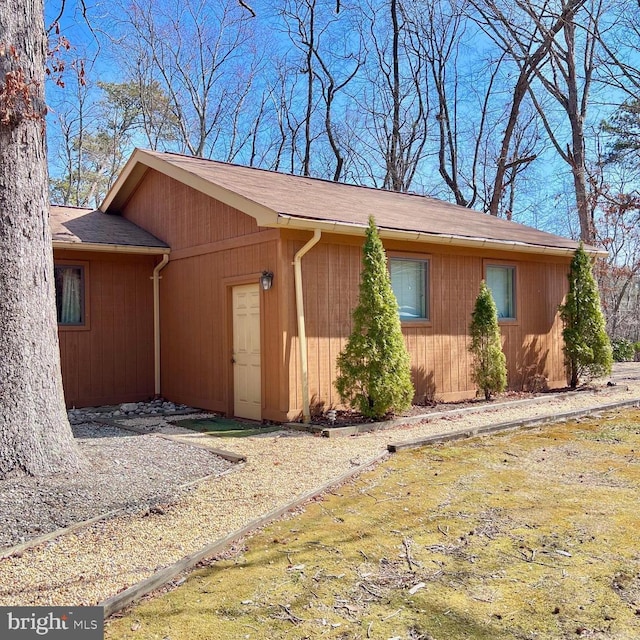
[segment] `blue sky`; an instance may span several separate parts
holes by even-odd
[[[573,206],[568,166],[558,159],[550,145],[546,145],[531,171],[527,184],[521,186],[527,192],[515,219],[551,231],[567,235],[576,229],[569,224],[570,218],[568,212]],[[87,59],[96,61],[86,69],[90,80],[117,81],[121,78],[119,66],[114,63],[113,53],[107,45],[100,45],[106,33],[112,33],[112,5],[93,3],[86,8],[91,29],[77,4],[68,6],[61,21],[62,34],[71,42],[75,52],[83,54]],[[257,0],[250,3],[259,15],[256,24],[259,35],[255,45],[267,56],[286,45],[284,35],[273,28],[274,4]],[[415,184],[415,190],[442,197],[449,197],[433,163],[428,163]],[[612,108],[601,99],[592,106],[590,126],[595,130],[601,120]],[[59,170],[54,161],[54,152],[57,144],[55,114],[51,115],[49,127],[49,139],[52,175]],[[70,91],[49,87],[49,100],[55,110],[55,102],[63,96],[70,101],[74,98]],[[46,12],[49,22],[57,12],[50,3]],[[462,54],[468,56],[477,55],[477,49]],[[556,126],[563,130],[562,117]],[[473,60],[469,59],[464,62],[469,65]],[[478,34],[474,34],[477,45]]]

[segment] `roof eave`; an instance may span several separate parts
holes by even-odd
[[[158,255],[170,254],[171,250],[167,247],[154,247],[130,245],[106,244],[55,240],[52,243],[54,249],[110,253],[131,254]]]
[[[532,244],[509,240],[496,240],[478,237],[472,237],[393,229],[380,227],[378,235],[383,238],[425,243],[457,246],[463,247],[502,250],[549,255],[564,256],[572,256],[575,252],[575,248],[562,247]],[[367,227],[361,224],[324,220],[310,219],[282,214],[278,214],[277,226],[286,226],[290,228],[309,230],[319,229],[323,231],[341,234],[363,236]],[[608,252],[590,247],[587,252],[592,255],[602,257],[606,256]]]

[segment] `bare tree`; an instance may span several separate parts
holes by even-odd
[[[608,251],[607,257],[596,261],[595,270],[599,284],[608,333],[611,338],[625,338],[634,341],[640,340],[640,246],[640,193],[637,188],[637,172],[636,161],[633,155],[619,155],[611,156],[602,150],[602,137],[596,137],[596,149],[598,161],[588,167],[590,206],[595,213],[594,218],[597,244]]]
[[[340,93],[355,77],[363,63],[362,59],[353,55],[353,68],[346,77],[337,80],[335,75],[329,67],[327,61],[320,52],[316,51],[315,54],[320,70],[314,72],[320,84],[324,103],[324,129],[335,160],[335,167],[332,178],[336,182],[342,180],[345,161],[345,148],[340,139],[339,129],[336,125],[334,117],[334,107],[337,98],[339,99]]]
[[[528,155],[519,157],[513,154],[513,139],[518,124],[521,106],[528,94],[539,108],[541,104],[532,88],[534,81],[539,80],[547,90],[551,90],[555,73],[560,73],[562,78],[578,81],[574,71],[565,70],[562,66],[563,55],[574,51],[563,50],[559,43],[560,37],[568,38],[567,34],[575,33],[575,16],[586,0],[504,0],[469,0],[475,9],[474,15],[478,23],[502,51],[516,64],[517,78],[513,89],[511,106],[502,138],[488,211],[493,215],[497,215],[508,179],[508,172],[520,164],[529,162],[533,159]],[[577,176],[584,168],[584,154],[578,150],[580,133],[576,127],[573,149],[565,157],[572,162]],[[588,223],[588,215],[581,206],[583,191],[578,194],[578,183],[576,178],[576,198],[579,203],[579,213],[582,226],[584,214],[584,235],[592,235],[592,227]],[[553,95],[560,101],[562,92],[559,88]],[[545,117],[544,109],[538,108],[541,117]],[[577,103],[567,108],[579,107]],[[551,80],[545,74],[550,71]]]
[[[640,99],[640,65],[637,60],[640,55],[640,2],[636,0],[618,0],[606,7],[607,21],[601,20],[592,21],[591,27],[600,47],[600,51],[596,54],[599,71],[598,81],[604,84],[608,89],[625,96],[629,103],[637,103]]]
[[[318,98],[315,89],[315,52],[318,47],[318,41],[322,33],[327,28],[317,28],[318,0],[286,0],[281,12],[291,44],[302,54],[300,64],[296,63],[299,73],[305,77],[304,89],[303,114],[301,120],[303,136],[300,175],[311,176],[311,149],[313,141],[319,135],[313,128],[314,113],[317,109]]]
[[[60,138],[56,145],[60,164],[59,174],[51,179],[51,192],[53,201],[59,204],[79,206],[98,206],[117,177],[134,145],[135,138],[143,131],[149,135],[154,130],[157,142],[160,132],[169,133],[169,120],[165,115],[166,97],[156,84],[148,87],[132,83],[114,83],[98,82],[96,87],[90,88],[90,84],[77,74],[73,79],[73,96],[70,101],[67,94],[70,88],[68,71],[62,99],[54,103],[54,111],[59,124]],[[82,69],[84,65],[73,65],[74,70]],[[159,106],[163,109],[159,113],[153,110]],[[159,127],[152,126],[154,122],[160,122]]]
[[[47,40],[45,34],[42,1],[26,0],[20,4],[4,3],[0,6],[0,478],[23,473],[35,475],[76,471],[82,464],[66,415],[62,386],[54,296],[52,251],[48,212],[44,85]]]
[[[53,141],[53,148],[51,164],[58,168],[59,174],[50,176],[50,189],[52,201],[57,204],[80,206],[86,206],[82,179],[83,166],[84,136],[88,128],[88,122],[93,121],[94,113],[94,104],[90,94],[90,88],[84,78],[85,60],[78,60],[67,71],[64,87],[54,87],[54,97],[48,97],[51,107],[51,115],[57,124],[57,139]]]
[[[484,102],[482,106],[480,126],[474,141],[466,141],[472,149],[473,158],[470,177],[466,184],[470,189],[468,196],[463,193],[465,186],[462,182],[458,129],[459,53],[459,47],[465,29],[464,14],[454,6],[445,2],[432,3],[426,7],[424,11],[415,15],[420,28],[416,30],[416,40],[418,51],[423,48],[427,60],[434,89],[437,97],[438,161],[438,170],[458,205],[472,207],[477,197],[476,170],[488,106],[487,104],[499,65],[491,73]]]
[[[371,179],[382,188],[404,192],[408,191],[425,156],[425,146],[428,140],[429,94],[426,84],[425,59],[418,55],[411,43],[412,33],[402,0],[391,0],[375,4],[373,0],[368,0],[363,7],[363,39],[366,44],[368,56],[365,68],[366,77],[361,90],[354,98],[362,119],[358,134],[361,158],[360,163],[365,173],[363,179]],[[377,176],[376,165],[381,165],[383,176]]]
[[[556,127],[552,125],[547,111],[530,87],[530,93],[541,117],[548,135],[560,158],[569,165],[572,173],[578,217],[580,224],[580,238],[589,244],[595,241],[594,211],[590,206],[586,151],[586,122],[595,67],[595,53],[600,42],[595,34],[603,12],[603,0],[590,0],[587,11],[581,11],[579,20],[567,20],[562,29],[562,40],[556,39],[551,49],[548,70],[539,68],[536,74],[540,82],[565,113],[570,132],[569,141],[563,141]]]
[[[468,20],[464,9],[466,4],[451,0],[428,3],[419,0],[405,0],[403,10],[410,36],[409,45],[415,56],[426,61],[423,71],[427,76],[423,84],[433,92],[435,120],[438,171],[456,203],[462,206],[473,207],[479,195],[478,170],[482,149],[486,147],[485,133],[489,111],[489,103],[500,64],[496,64],[488,71],[488,82],[481,88],[471,87],[469,81],[465,82],[461,51],[468,28]],[[465,109],[460,94],[480,96],[480,103]]]
[[[258,60],[253,47],[252,14],[234,0],[171,0],[162,4],[149,0],[135,0],[120,7],[121,19],[116,43],[129,65],[129,76],[146,86],[153,82],[167,95],[176,138],[172,146],[192,155],[229,159],[238,153],[238,144],[247,142],[248,136],[234,136],[249,88],[254,81]]]
[[[271,141],[267,143],[268,150],[264,153],[262,165],[276,171],[286,171],[293,174],[299,172],[299,144],[300,132],[305,130],[305,119],[298,108],[298,82],[300,77],[298,65],[290,62],[288,58],[284,56],[275,66],[277,70],[275,76],[267,91],[266,112],[264,118],[270,122],[265,128],[270,134]]]
[[[640,317],[638,313],[638,290],[637,286],[640,276],[640,196],[636,193],[611,193],[610,186],[602,183],[599,190],[599,205],[595,218],[597,243],[608,251],[607,259],[599,261],[596,272],[600,286],[604,311],[607,319],[607,329],[611,339],[620,337],[635,340],[640,332]]]

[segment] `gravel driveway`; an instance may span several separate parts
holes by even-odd
[[[476,413],[441,416],[418,424],[394,426],[386,430],[347,438],[321,438],[299,433],[277,432],[258,437],[220,440],[177,428],[164,418],[154,418],[160,433],[171,434],[172,442],[153,434],[109,438],[114,447],[125,442],[134,443],[141,458],[127,467],[121,465],[122,483],[112,492],[105,479],[106,510],[125,506],[129,510],[0,560],[0,606],[19,605],[93,605],[148,577],[160,568],[165,567],[244,526],[258,517],[282,506],[381,454],[389,443],[412,440],[434,434],[532,417],[556,416],[563,412],[640,398],[640,365],[634,364],[615,373],[617,385],[573,394],[562,394],[526,403],[497,403]],[[230,464],[207,452],[185,445],[196,444],[207,447],[221,447],[247,457],[247,463],[233,473],[225,474]],[[188,480],[187,470],[195,472],[193,478],[207,473],[222,474],[175,493],[175,487]],[[32,504],[42,482],[22,479],[25,490],[22,505]],[[135,500],[147,506],[132,513],[129,499],[141,485],[143,489]],[[47,513],[52,523],[60,527],[69,520],[58,521],[43,504],[33,512]],[[177,466],[161,469],[153,461],[162,458],[175,462]],[[147,465],[142,443],[148,443],[152,463]],[[70,479],[62,479],[57,490],[64,492]],[[78,517],[83,517],[80,498],[76,503]],[[148,505],[159,502],[163,508],[149,510]],[[8,537],[14,540],[22,534],[17,529]],[[7,501],[0,503],[3,517]],[[5,489],[0,482],[0,501]],[[109,455],[119,456],[117,447]]]

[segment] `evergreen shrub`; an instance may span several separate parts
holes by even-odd
[[[411,378],[410,361],[401,328],[397,301],[392,289],[385,251],[378,234],[374,219],[370,217],[363,250],[363,261],[358,304],[353,312],[353,330],[337,360],[338,375],[335,384],[342,401],[367,417],[379,419],[391,413],[398,413],[410,407],[414,394]]]

